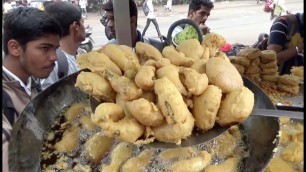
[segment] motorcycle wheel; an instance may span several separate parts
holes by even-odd
[[[93,47],[93,45],[91,41],[90,40],[87,44],[79,45],[80,47],[81,48],[85,50],[87,52],[88,52],[92,51]]]

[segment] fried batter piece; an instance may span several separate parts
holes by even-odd
[[[80,128],[77,126],[72,126],[72,127],[65,131],[61,140],[56,143],[54,147],[56,151],[60,152],[69,153],[73,152],[79,145],[79,141],[78,140],[80,132]]]
[[[281,83],[277,83],[277,86],[279,90],[284,91],[290,93],[294,95],[298,95],[300,89],[299,85],[294,86],[290,85],[286,85]]]
[[[288,85],[295,86],[299,85],[300,82],[298,77],[291,75],[285,74],[280,76],[279,75],[278,83]]]
[[[128,60],[125,56],[125,55],[124,51],[121,50],[118,45],[114,44],[108,44],[103,48],[105,49],[100,50],[101,53],[105,53],[123,72],[128,62]]]
[[[253,109],[254,105],[254,96],[253,92],[246,87],[244,85],[242,89],[233,91],[227,94],[225,98],[221,103],[220,107],[217,114],[217,118],[216,122],[221,126],[230,126],[236,124],[242,123],[251,113]]]
[[[124,76],[119,76],[112,72],[108,70],[104,70],[103,74],[107,80],[108,79],[110,83],[112,88],[119,94],[121,95],[123,99],[129,101],[139,98],[142,94],[142,90],[136,86],[135,82],[134,82],[130,79]]]
[[[137,119],[140,124],[147,126],[157,126],[161,124],[164,120],[164,117],[161,112],[155,105],[155,104],[143,98],[140,98],[126,103],[127,107],[132,116]]]
[[[267,63],[261,63],[259,64],[260,68],[264,69],[265,68],[275,68],[273,67],[277,66],[277,61],[275,60],[272,61]]]
[[[145,91],[152,91],[154,88],[154,81],[152,80],[156,79],[155,74],[155,67],[151,66],[141,66],[138,71],[135,77],[135,84],[140,88]]]
[[[300,163],[304,158],[304,146],[302,142],[291,142],[280,155],[282,159],[289,162]]]
[[[241,49],[237,55],[237,56],[241,56],[246,57],[250,60],[252,60],[256,58],[259,58],[261,54],[261,53],[260,49],[256,48],[246,47],[248,48]]]
[[[225,45],[226,41],[225,38],[220,35],[216,33],[214,33],[210,32],[212,33],[207,33],[203,38],[203,42],[200,44],[203,46],[207,46],[209,50],[210,58],[215,56],[216,51],[217,53],[218,48],[224,45]]]
[[[169,59],[165,58],[160,58],[162,59],[155,60],[151,60],[151,59],[146,61],[143,65],[144,66],[153,66],[157,69],[158,69],[167,65],[170,65],[171,63]]]
[[[206,73],[206,64],[208,60],[209,59],[198,59],[200,60],[196,60],[192,66],[190,68],[194,69],[195,70],[199,73],[201,74]]]
[[[109,82],[109,81],[95,73],[89,72],[84,72],[82,71],[77,77],[75,86],[77,87],[84,92],[97,98],[101,100],[112,102],[114,102],[116,94],[116,93],[111,86]]]
[[[276,74],[271,74],[265,75],[261,75],[262,80],[268,82],[276,83],[277,82],[279,77],[278,73]]]
[[[180,158],[185,159],[190,158],[196,155],[196,151],[191,147],[184,147],[182,148],[178,148],[168,149],[160,153],[159,156],[162,160],[169,160],[178,159]]]
[[[165,77],[169,79],[176,87],[182,95],[187,95],[187,91],[186,89],[180,80],[179,75],[179,69],[178,67],[171,64],[169,65],[167,65],[157,70],[156,73],[157,78],[160,78],[158,79]]]
[[[213,127],[215,123],[217,113],[220,106],[222,94],[222,90],[220,89],[216,86],[212,85],[208,85],[208,86],[204,92],[204,93],[198,96],[194,96],[193,101],[193,107],[192,112],[195,119],[195,125],[199,128],[205,132]]]
[[[180,52],[179,52],[171,45],[172,46],[167,46],[163,48],[162,53],[163,57],[169,59],[172,64],[178,66],[190,67],[194,62],[194,59],[187,57],[186,57],[184,53]]]
[[[211,161],[211,155],[206,151],[201,151],[199,154],[199,156],[192,158],[184,160],[180,160],[173,163],[172,167],[170,170],[170,171],[175,172],[196,172],[202,171],[205,167],[209,165]]]
[[[204,172],[238,172],[238,168],[239,160],[238,161],[237,157],[232,157],[225,160],[225,161],[217,165],[211,165],[206,168],[205,168]]]
[[[270,74],[276,74],[278,71],[278,67],[276,66],[274,67],[268,68],[264,68],[261,70],[261,74],[265,75]]]
[[[145,43],[138,41],[140,42],[137,42],[135,47],[136,53],[140,60],[140,64],[142,64],[148,60],[150,59],[154,60],[157,60],[163,58],[162,54],[161,53],[158,49],[153,46],[149,44]]]
[[[203,48],[200,43],[197,39],[189,39],[181,42],[176,48],[178,51],[184,53],[186,57],[189,57],[195,60],[197,60],[201,58],[203,54],[204,49]]]
[[[207,87],[208,85],[208,79],[206,74],[200,74],[194,70],[195,69],[181,67],[180,69],[179,67],[179,76],[180,80],[185,87],[190,92],[194,95],[198,95],[202,94]]]
[[[265,170],[265,172],[294,172],[294,169],[286,162],[279,157],[277,156],[275,156],[271,161]]]
[[[222,92],[227,93],[232,91],[241,89],[243,85],[243,81],[241,76],[237,69],[229,62],[221,58],[215,57],[213,57],[208,60],[206,64],[206,73],[208,78],[211,83],[219,87],[222,91]]]
[[[134,157],[128,159],[122,166],[121,171],[124,172],[140,172],[144,171],[147,165],[149,165],[150,161],[152,158],[154,154],[154,150],[152,149],[147,149],[143,151],[138,155]]]
[[[202,45],[203,49],[203,53],[200,59],[204,59],[208,60],[210,57],[210,52],[208,51],[210,51],[208,46],[204,45]]]
[[[273,61],[277,61],[277,55],[275,51],[273,50],[264,50],[262,51],[261,52],[261,53],[259,57],[262,64],[263,63],[265,64]]]
[[[245,67],[239,64],[232,63],[241,75],[245,73]]]
[[[228,57],[231,63],[242,65],[244,67],[248,67],[250,65],[250,61],[247,57],[241,56],[230,56]]]
[[[158,106],[165,117],[168,124],[171,124],[182,123],[186,120],[187,116],[191,116],[192,115],[189,111],[186,104],[185,103],[182,96],[175,85],[168,79],[168,78],[164,77],[163,78],[155,80],[154,90],[157,95],[158,99]]]
[[[97,71],[101,71],[100,72],[106,69],[108,69],[117,74],[121,76],[122,74],[122,73],[119,67],[112,61],[111,61],[109,57],[103,53],[95,52],[97,51],[91,51],[93,52],[84,53],[77,56],[76,60],[80,69],[85,69],[85,68],[89,69],[93,72]]]
[[[290,70],[291,74],[296,76],[302,81],[304,81],[304,66],[293,66]]]

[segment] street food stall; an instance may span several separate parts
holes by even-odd
[[[157,171],[223,171],[227,170],[238,171],[277,171],[281,169],[288,171],[302,171],[304,167],[303,160],[303,114],[298,111],[278,111],[275,105],[281,105],[272,101],[268,94],[251,78],[241,75],[232,60],[216,51],[220,42],[224,42],[222,36],[213,34],[203,39],[201,32],[193,22],[184,20],[176,22],[170,27],[166,42],[155,47],[145,43],[138,42],[133,52],[131,42],[129,25],[128,1],[114,0],[116,36],[120,45],[108,45],[103,49],[80,55],[77,60],[82,70],[66,77],[55,83],[37,96],[26,106],[13,128],[9,152],[9,166],[12,171]],[[171,33],[174,27],[184,21],[193,26],[200,38],[183,41],[175,47],[171,45]],[[303,89],[299,89],[297,96],[282,97],[288,101],[295,98],[303,100]],[[260,59],[260,55],[251,55],[253,61]],[[94,101],[100,101],[96,106],[92,106]],[[303,109],[304,105],[298,102],[298,106]],[[248,53],[245,57],[251,61]],[[295,103],[286,105],[290,107]]]

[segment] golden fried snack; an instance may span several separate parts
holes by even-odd
[[[224,45],[225,45],[226,41],[224,37],[219,34],[215,33],[210,32],[212,33],[207,33],[203,38],[202,46],[203,45],[207,45],[205,44],[210,43],[216,48],[218,48]]]
[[[208,60],[206,64],[206,73],[208,78],[211,83],[217,86],[225,93],[231,92],[232,91],[241,89],[243,85],[242,77],[241,76],[237,69],[229,62],[221,58],[215,57],[213,57]]]
[[[99,163],[101,160],[110,149],[112,146],[113,142],[113,138],[106,137],[102,132],[98,132],[92,136],[85,142],[84,147],[83,153],[84,153],[86,160],[87,160],[95,164],[99,164]]]
[[[163,57],[169,59],[172,64],[178,66],[190,67],[194,62],[194,59],[187,57],[186,57],[184,53],[180,52],[179,52],[171,45],[172,46],[167,46],[163,48],[162,53]]]
[[[221,51],[217,51],[214,56],[214,57],[218,57],[223,59],[229,62],[230,62],[230,60],[225,53]]]
[[[170,170],[170,171],[175,172],[195,172],[202,171],[205,167],[209,165],[211,161],[211,155],[206,151],[201,151],[199,154],[199,156],[193,158],[181,160],[174,162]]]
[[[116,93],[115,92],[108,81],[104,78],[95,73],[89,72],[83,72],[79,73],[77,77],[75,86],[77,87],[84,92],[97,98],[101,100],[112,102],[114,102],[115,97]]]
[[[250,63],[251,67],[252,65],[256,66],[259,66],[260,62],[260,59],[258,58],[256,58],[250,61]]]
[[[128,62],[128,60],[125,56],[125,55],[124,51],[120,49],[118,45],[114,44],[108,44],[99,52],[103,53],[109,57],[123,72]]]
[[[208,60],[210,58],[210,54],[208,46],[204,45],[202,45],[203,49],[203,53],[200,59],[204,59]]]
[[[236,69],[237,69],[240,74],[244,74],[245,72],[245,67],[239,64],[232,63]]]
[[[282,84],[295,86],[299,85],[300,81],[299,82],[299,78],[296,78],[298,77],[291,75],[285,74],[280,76],[279,75],[278,83],[281,83]]]
[[[187,116],[191,116],[192,115],[189,111],[186,104],[185,104],[182,96],[175,85],[168,78],[164,77],[163,78],[155,80],[154,90],[158,97],[158,106],[165,117],[168,124],[171,124],[182,123],[186,120]]]
[[[141,172],[145,170],[147,165],[149,165],[150,161],[154,154],[154,150],[152,149],[147,149],[143,151],[140,154],[135,157],[130,158],[122,165],[121,172]]]
[[[278,72],[277,74],[273,74],[261,75],[261,78],[263,81],[275,83],[277,82],[279,77]]]
[[[160,68],[156,71],[156,75],[158,79],[165,77],[169,79],[176,87],[182,95],[187,95],[187,91],[186,89],[180,80],[179,75],[179,69],[178,67],[171,64]]]
[[[144,66],[153,66],[157,69],[158,69],[167,65],[170,65],[171,63],[169,59],[165,58],[160,58],[162,59],[155,60],[151,60],[151,59],[146,61],[143,65]]]
[[[265,170],[265,172],[294,172],[294,169],[286,162],[279,157],[277,156],[275,156],[271,161],[268,166]]]
[[[115,146],[111,153],[111,163],[108,165],[103,164],[101,170],[104,172],[119,172],[119,171],[121,167],[132,155],[133,145],[125,142],[120,142],[119,144]]]
[[[260,73],[260,69],[258,65],[251,65],[247,67],[246,66],[245,73],[246,74],[259,74]]]
[[[140,42],[137,42],[135,47],[136,53],[139,58],[140,62],[140,64],[142,64],[148,60],[150,59],[155,60],[157,60],[163,58],[162,54],[161,53],[158,49],[153,46],[149,44],[145,43],[138,41]]]
[[[186,57],[189,57],[195,60],[197,60],[201,58],[203,54],[204,49],[203,48],[200,43],[197,39],[189,39],[181,42],[176,48],[178,51],[184,53]]]
[[[102,103],[96,107],[95,112],[91,114],[91,118],[93,122],[97,125],[99,125],[100,122],[106,122],[110,120],[111,121],[116,122],[124,118],[125,116],[124,112],[121,106],[115,103],[110,103],[104,102],[106,103]]]
[[[209,59],[204,58],[206,59],[200,59],[195,61],[194,63],[190,68],[194,69],[195,70],[199,73],[201,74],[206,73],[206,66],[205,66],[208,60]]]
[[[290,122],[290,117],[279,117],[279,121],[281,125],[284,125]]]
[[[119,67],[112,61],[111,61],[109,57],[103,53],[92,51],[93,52],[84,53],[77,56],[76,60],[81,70],[87,68],[91,70],[92,72],[97,71],[102,71],[106,69],[108,69],[121,76],[122,74],[122,73]]]
[[[279,140],[280,144],[285,145],[286,145],[291,141],[292,137],[292,136],[289,131],[286,130],[282,131],[281,130],[280,138],[280,142]]]
[[[291,74],[299,77],[302,82],[304,79],[304,66],[293,66],[290,70]]]
[[[180,80],[185,87],[190,92],[194,95],[198,95],[202,94],[207,87],[208,85],[208,79],[206,74],[200,74],[195,70],[194,69],[181,67],[179,70],[179,76]]]
[[[225,98],[221,103],[219,110],[218,110],[216,122],[221,126],[230,126],[236,124],[242,123],[251,113],[253,109],[254,105],[254,96],[253,92],[246,87],[244,85],[242,89],[233,91],[227,94]]]
[[[67,122],[70,123],[85,109],[85,103],[78,103],[74,104],[65,111],[64,116]]]
[[[254,73],[256,74],[246,74],[245,76],[251,80],[255,82],[259,82],[260,80],[260,74],[258,73]]]
[[[140,88],[145,91],[152,91],[154,88],[154,81],[153,81],[155,78],[155,67],[151,66],[141,66],[138,71],[135,77],[135,84]]]
[[[250,65],[250,61],[247,57],[241,56],[230,56],[228,57],[231,63],[242,65],[244,67],[248,67]]]
[[[238,144],[238,140],[241,139],[241,135],[240,132],[232,132],[233,134],[230,133],[230,130],[227,131],[223,133],[223,134],[216,138],[215,143],[216,141],[215,147],[212,153],[213,156],[218,157],[226,157],[233,156],[234,152],[234,150],[237,144]]]
[[[261,70],[261,74],[265,75],[268,74],[276,74],[278,71],[278,67],[276,66],[274,67],[268,68],[264,68]]]
[[[290,93],[294,95],[297,95],[299,93],[299,89],[300,89],[299,85],[295,86],[290,85],[286,85],[279,83],[278,82],[277,86],[279,90],[284,91]]]
[[[155,138],[159,141],[164,142],[174,143],[178,145],[182,144],[181,143],[181,139],[187,139],[187,137],[191,135],[194,125],[194,119],[191,114],[189,115],[188,115],[186,119],[183,123],[167,124],[167,122],[165,121],[160,125],[156,127],[152,127],[152,129],[154,133]]]
[[[87,115],[82,116],[80,118],[80,122],[82,126],[82,128],[84,128],[89,131],[91,131],[97,128],[98,126],[93,123],[91,119],[91,116]]]
[[[245,48],[239,51],[239,54],[238,52],[237,56],[241,56],[246,57],[250,60],[252,60],[258,58],[260,58],[258,57],[262,54],[261,53],[260,49],[256,48],[255,48],[247,47],[249,48]]]
[[[132,117],[132,115],[127,108],[126,104],[128,101],[123,99],[123,97],[121,95],[117,94],[116,97],[116,104],[120,105],[124,112],[125,116]]]
[[[273,61],[277,61],[277,55],[275,51],[273,50],[264,50],[262,51],[261,52],[261,53],[259,57],[262,64],[263,63],[265,64]]]
[[[134,82],[130,79],[124,76],[119,76],[112,72],[108,70],[105,70],[104,73],[105,78],[109,80],[110,83],[112,88],[119,94],[121,95],[123,99],[129,101],[139,98],[142,94],[142,90],[136,86],[135,82]]]
[[[302,125],[299,123],[297,123],[295,127],[296,131],[293,133],[292,137],[292,141],[296,142],[300,142],[304,143],[304,129],[303,125]]]
[[[282,159],[289,162],[300,163],[304,159],[303,155],[304,155],[303,149],[304,151],[304,146],[302,142],[291,142],[280,155]]]
[[[150,102],[157,103],[157,99],[156,101],[157,98],[155,93],[153,92],[155,91],[150,91],[146,92],[143,92],[143,95],[140,97],[143,98],[149,101]]]
[[[220,89],[216,86],[212,85],[208,85],[208,86],[204,92],[204,93],[198,96],[194,96],[193,99],[193,106],[192,113],[195,119],[195,125],[199,128],[203,130],[204,132],[210,129],[214,126],[217,113],[220,106],[222,94],[222,90]]]
[[[78,141],[80,130],[81,129],[77,126],[72,126],[72,127],[66,130],[65,131],[61,140],[56,143],[54,147],[56,151],[61,152],[67,153],[71,153],[74,150],[79,146],[79,141]]]
[[[159,158],[161,158],[163,160],[168,160],[179,159],[179,158],[183,159],[187,159],[192,157],[196,155],[196,151],[191,147],[182,147],[184,148],[179,148],[167,149],[164,151],[163,151],[159,154]]]
[[[129,111],[132,115],[133,117],[137,119],[140,124],[147,126],[157,126],[161,124],[164,120],[164,117],[160,110],[156,107],[154,103],[150,102],[147,100],[143,98],[140,98],[127,103],[126,105]]]
[[[225,160],[225,161],[217,165],[210,165],[204,169],[204,172],[236,172],[240,171],[238,169],[239,159],[238,161],[237,157],[232,157]]]
[[[134,52],[132,48],[126,45],[118,45],[118,49],[119,48],[124,51],[125,55],[126,59],[127,58],[130,63],[135,64],[139,66],[139,59],[135,52]]]
[[[266,63],[261,63],[259,64],[260,68],[264,69],[265,68],[272,68],[276,66],[277,66],[277,60],[273,60],[273,61]]]

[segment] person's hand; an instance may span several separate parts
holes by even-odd
[[[210,28],[208,27],[204,24],[200,24],[199,27],[202,31],[204,35],[210,32]]]

